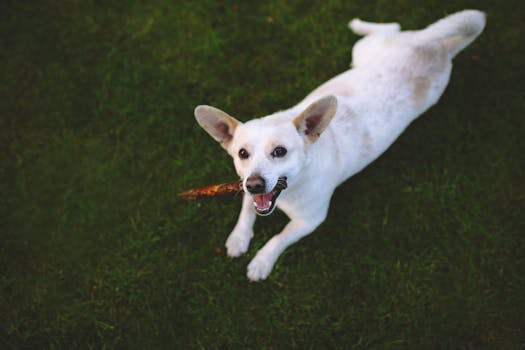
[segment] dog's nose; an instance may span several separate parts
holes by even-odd
[[[259,175],[253,175],[248,178],[246,182],[246,187],[248,191],[252,194],[259,194],[264,193],[266,186],[264,178],[263,178]]]

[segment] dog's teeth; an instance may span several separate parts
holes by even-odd
[[[254,207],[257,209],[259,209],[259,207],[255,201],[253,202],[252,202]],[[268,208],[271,208],[273,204],[273,201],[269,201],[268,204]]]

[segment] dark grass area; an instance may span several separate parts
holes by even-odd
[[[2,145],[0,171],[0,348],[291,348],[466,348],[519,349],[525,347],[525,204],[524,29],[523,1],[327,1],[316,4],[305,1],[270,2],[74,1],[3,1],[0,7],[1,52],[0,133]],[[282,213],[260,220],[248,255],[234,261],[226,258],[222,246],[235,222],[240,201],[227,199],[185,203],[173,195],[190,187],[236,179],[229,157],[194,123],[193,108],[199,104],[213,104],[244,120],[293,105],[320,82],[348,68],[351,46],[357,39],[345,26],[355,16],[376,21],[398,21],[408,30],[422,27],[453,11],[474,7],[487,12],[488,26],[480,38],[456,58],[451,82],[440,103],[415,122],[379,160],[340,187],[333,199],[329,217],[316,232],[286,251],[265,283],[248,283],[245,268],[257,249],[287,222]]]

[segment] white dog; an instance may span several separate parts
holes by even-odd
[[[245,193],[238,222],[226,242],[227,254],[234,258],[246,252],[253,234],[253,225],[257,214],[269,215],[277,205],[291,220],[281,232],[270,239],[248,265],[247,275],[250,280],[255,281],[267,278],[280,254],[290,245],[312,232],[325,220],[333,192],[338,185],[361,170],[384,152],[413,120],[437,102],[449,81],[452,65],[451,59],[478,36],[484,28],[486,18],[481,11],[467,10],[446,17],[422,30],[401,32],[398,23],[379,24],[353,19],[348,26],[357,34],[366,36],[353,47],[353,68],[333,78],[320,86],[294,107],[262,118],[242,123],[220,110],[210,106],[199,105],[195,110],[196,121],[233,157],[236,170],[243,182]]]

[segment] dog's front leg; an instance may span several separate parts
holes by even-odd
[[[252,281],[256,281],[266,279],[270,273],[277,259],[286,248],[300,239],[314,231],[319,224],[323,221],[326,215],[317,215],[306,219],[292,219],[286,226],[281,233],[271,238],[259,251],[255,257],[250,263],[247,270],[247,277]]]
[[[237,257],[245,253],[248,249],[250,241],[253,236],[253,226],[256,218],[256,214],[253,208],[252,200],[249,195],[244,195],[242,207],[237,223],[227,240],[225,245],[227,249],[227,253],[229,257]]]

